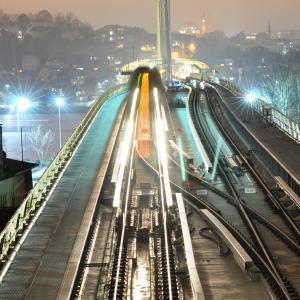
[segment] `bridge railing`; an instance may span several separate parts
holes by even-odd
[[[277,126],[280,129],[292,138],[299,143],[300,143],[300,124],[296,122],[273,107],[272,106],[261,99],[257,99],[254,104],[254,106],[257,112],[270,122]]]
[[[52,191],[57,181],[65,168],[76,148],[94,119],[99,110],[106,100],[113,97],[127,92],[128,88],[126,84],[124,84],[109,90],[100,96],[70,137],[54,159],[31,191],[23,201],[3,230],[0,234],[0,263],[2,268],[0,276],[0,280],[2,280],[3,266],[8,260],[17,250],[17,243],[21,244],[23,239],[24,239],[45,205],[50,192]]]
[[[300,143],[300,124],[282,113],[278,110],[273,107],[273,106],[262,99],[259,98],[254,101],[253,106],[256,111],[264,118],[269,122],[273,124],[298,143]],[[238,97],[244,97],[245,93],[238,87],[233,83],[227,80],[220,80],[218,84],[229,90],[231,92]]]

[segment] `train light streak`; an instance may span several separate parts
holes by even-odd
[[[173,201],[172,196],[169,179],[168,164],[168,158],[166,146],[166,139],[164,133],[164,128],[162,119],[162,115],[160,109],[159,101],[158,96],[158,92],[157,88],[154,88],[154,98],[155,102],[156,118],[155,126],[156,130],[156,138],[158,154],[159,159],[162,166],[164,184],[166,197],[167,206],[169,207],[173,205]]]
[[[142,73],[140,73],[138,77],[137,84],[137,88],[140,88],[140,85]]]
[[[138,148],[139,152],[144,156],[142,157],[148,158],[150,154],[150,143],[151,137],[150,132],[150,128],[149,105],[149,73],[144,73],[142,77],[141,89],[139,109],[138,118]]]
[[[181,174],[181,178],[184,183],[186,180],[186,175],[184,159],[183,152],[183,148],[182,141],[179,137],[177,140],[177,143],[179,150],[180,148],[179,155],[180,162]]]
[[[165,110],[163,105],[161,105],[161,109],[163,122],[164,128],[166,132],[169,130],[168,127],[168,125],[166,117]]]
[[[129,156],[130,150],[130,143],[132,142],[132,138],[134,129],[134,121],[139,90],[137,87],[134,92],[133,99],[131,103],[131,107],[130,116],[127,123],[126,130],[125,129],[126,134],[123,143],[121,144],[122,148],[121,152],[123,156],[120,166],[117,180],[116,185],[113,202],[113,207],[118,208],[120,204],[120,200],[122,185],[123,180],[124,176],[126,163]]]
[[[123,148],[123,143],[125,142],[121,142],[120,145],[117,155],[115,163],[114,162],[114,167],[111,181],[112,183],[116,183],[117,181],[118,176],[120,168],[121,162],[122,152],[121,152]]]

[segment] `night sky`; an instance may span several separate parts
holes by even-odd
[[[229,34],[231,34],[241,31],[266,31],[268,21],[270,21],[273,29],[300,29],[300,20],[299,16],[300,4],[300,0],[171,0],[172,12],[172,29],[176,30],[183,24],[189,21],[200,22],[202,16],[204,12],[211,17],[215,29],[222,30]],[[0,0],[0,8],[6,12],[11,13],[30,12],[34,13],[42,9],[46,9],[54,14],[60,12],[72,12],[82,19],[95,27],[99,27],[108,24],[117,24],[131,25],[143,27],[152,32],[155,31],[155,11],[156,0],[46,0]]]

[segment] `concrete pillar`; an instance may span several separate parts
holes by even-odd
[[[171,80],[171,53],[170,30],[170,0],[157,0],[157,59],[162,61],[162,65],[165,72],[164,80],[169,81]]]

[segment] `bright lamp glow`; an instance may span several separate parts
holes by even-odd
[[[19,97],[17,98],[15,103],[18,110],[19,111],[23,112],[27,110],[31,105],[31,104],[28,98],[26,97]]]
[[[245,98],[246,101],[250,103],[252,103],[257,99],[257,95],[253,92],[252,92],[248,94],[247,94]]]
[[[62,97],[57,97],[55,100],[56,105],[60,107],[64,105],[64,98]]]

